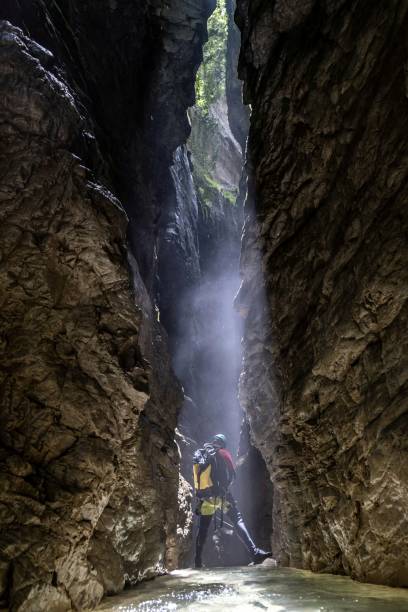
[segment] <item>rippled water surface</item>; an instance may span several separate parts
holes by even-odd
[[[329,575],[319,575],[300,570],[258,567],[208,569],[204,570],[181,570],[173,572],[168,576],[141,584],[138,588],[121,595],[106,599],[98,610],[121,612],[167,612],[181,610],[219,612],[224,612],[230,608],[242,612],[267,610],[271,612],[408,612],[408,591],[357,583],[347,578]]]

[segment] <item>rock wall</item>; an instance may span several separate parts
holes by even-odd
[[[0,599],[12,610],[55,610],[82,609],[94,606],[105,592],[114,592],[177,563],[191,519],[187,502],[178,509],[179,489],[189,495],[178,473],[179,458],[173,435],[183,393],[170,367],[166,335],[158,320],[154,302],[158,264],[157,238],[168,198],[164,198],[166,187],[172,184],[170,168],[174,150],[185,141],[189,131],[186,109],[195,96],[193,86],[212,2],[130,2],[6,2],[0,8],[0,45],[1,137],[0,160],[1,239],[0,446]]]
[[[198,205],[190,161],[190,154],[185,145],[175,151],[171,169],[173,188],[169,192],[168,198],[172,200],[167,207],[167,214],[161,225],[161,231],[159,239],[158,298],[160,316],[169,336],[170,348],[175,369],[183,383],[186,393],[190,393],[196,384],[193,365],[196,344],[195,340],[197,323],[191,298],[194,289],[200,281],[200,260],[198,238]]]
[[[157,236],[172,186],[169,170],[175,149],[185,142],[191,130],[185,109],[194,104],[194,77],[202,58],[202,45],[206,37],[206,21],[215,5],[215,0],[194,1],[176,0],[164,4],[161,0],[138,1],[94,0],[84,3],[77,0],[49,2],[36,0],[33,16],[32,0],[22,0],[2,10],[1,15],[22,26],[38,41],[55,53],[58,67],[74,91],[90,128],[83,136],[81,154],[107,185],[112,186],[122,203],[129,218],[128,237],[143,280],[149,292],[153,294],[158,262],[157,251]]]
[[[248,154],[249,189],[242,255],[243,286],[238,300],[246,318],[244,345],[245,358],[240,395],[248,414],[254,442],[262,453],[274,484],[274,551],[282,563],[319,571],[345,573],[363,581],[408,586],[407,502],[408,498],[407,327],[408,262],[407,231],[407,144],[408,111],[406,81],[408,7],[405,1],[393,0],[385,4],[364,0],[339,2],[308,0],[303,2],[238,0],[237,20],[242,32],[240,72],[245,82],[245,96],[252,109]]]
[[[241,42],[240,37],[240,32],[235,22],[234,18],[236,7],[236,0],[225,0],[228,18],[227,54],[226,73],[226,93],[228,108],[228,117],[230,128],[235,138],[240,145],[243,155],[245,151],[249,128],[249,112],[248,107],[244,106],[242,94],[243,85],[238,76],[238,63],[239,59]]]

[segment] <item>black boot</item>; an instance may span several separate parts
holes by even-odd
[[[237,522],[236,521],[235,527],[238,535],[240,539],[247,549],[251,557],[252,562],[256,564],[260,564],[266,559],[272,557],[272,551],[265,551],[261,549],[257,548],[255,544],[250,536],[245,524],[241,516]]]
[[[255,564],[259,564],[261,563],[268,558],[272,558],[273,554],[272,551],[265,551],[261,549],[257,548],[253,554],[252,559]]]

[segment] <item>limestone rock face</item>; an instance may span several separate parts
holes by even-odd
[[[243,105],[242,96],[242,82],[238,78],[238,63],[240,52],[240,32],[234,21],[234,16],[236,8],[236,0],[226,0],[226,4],[228,19],[227,53],[226,72],[226,94],[228,106],[228,119],[231,130],[235,138],[240,145],[243,153],[245,153],[246,142],[249,129],[249,115],[248,108]]]
[[[258,547],[267,550],[271,549],[272,514],[273,508],[273,487],[265,463],[259,450],[251,442],[249,425],[245,418],[242,424],[237,465],[236,491],[238,506],[244,518],[252,538]],[[242,564],[248,563],[248,556],[245,555]]]
[[[260,2],[239,0],[237,19],[243,35],[240,70],[245,82],[245,97],[252,107],[248,155],[249,188],[242,258],[243,285],[238,299],[246,319],[241,397],[249,416],[253,440],[262,453],[274,484],[274,551],[282,563],[315,570],[345,573],[364,581],[408,586],[408,527],[406,509],[408,501],[407,310],[408,281],[407,146],[408,110],[405,73],[408,7],[405,2],[394,0],[385,5],[361,0],[354,2]]]
[[[187,147],[183,145],[175,151],[171,168],[172,180],[167,197],[169,201],[162,221],[159,242],[158,290],[160,316],[169,336],[170,348],[175,369],[187,390],[194,385],[192,367],[196,347],[195,334],[196,321],[192,299],[193,292],[200,279],[200,266],[198,236],[198,205]]]
[[[136,352],[140,350],[139,336],[142,313],[133,300],[124,254],[126,217],[117,199],[95,182],[79,158],[70,152],[70,146],[81,128],[81,117],[70,90],[32,54],[33,46],[18,29],[4,23],[1,27],[1,91],[6,92],[2,109],[1,278],[2,291],[1,444],[2,547],[4,572],[12,573],[4,582],[9,588],[12,609],[34,609],[37,600],[44,610],[73,603],[77,608],[96,604],[104,590],[86,561],[87,545],[100,516],[113,491],[125,441],[130,441],[148,398],[147,366],[134,360],[123,367],[121,357],[130,339]]]
[[[26,27],[35,39],[54,52],[58,59],[58,64],[79,100],[95,137],[89,141],[89,132],[84,135],[82,146],[84,158],[112,188],[120,199],[129,217],[129,241],[137,260],[142,278],[149,291],[153,292],[158,263],[155,239],[171,186],[170,166],[175,149],[185,142],[190,130],[186,109],[194,103],[194,77],[202,57],[202,45],[206,37],[206,20],[215,5],[215,0],[173,0],[164,3],[160,0],[90,0],[86,2],[75,0],[49,2],[37,0],[34,12],[31,0],[15,3],[6,1],[5,6],[0,8],[0,15],[10,19],[14,24]]]
[[[188,487],[179,477],[179,453],[173,437],[183,393],[171,369],[165,332],[157,319],[154,282],[158,268],[157,239],[162,212],[167,203],[161,196],[171,178],[172,152],[185,141],[189,130],[186,109],[193,99],[194,72],[199,62],[211,3],[172,1],[163,6],[161,2],[7,2],[0,7],[0,50],[1,133],[0,250],[1,323],[0,348],[0,598],[13,610],[51,611],[94,607],[105,592],[113,592],[175,565],[186,544],[191,516]],[[186,502],[178,509],[180,491]],[[128,236],[133,250],[125,248]]]

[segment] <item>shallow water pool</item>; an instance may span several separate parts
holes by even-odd
[[[201,570],[179,570],[153,581],[143,583],[136,589],[106,599],[98,610],[117,612],[167,612],[181,610],[193,612],[224,612],[230,608],[238,612],[245,612],[266,610],[273,612],[408,612],[408,593],[404,590],[359,583],[345,577],[317,574],[306,571],[283,568],[256,566],[235,568],[217,568]]]

